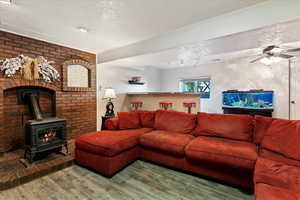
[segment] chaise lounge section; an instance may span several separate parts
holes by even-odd
[[[76,139],[76,145],[75,153],[76,157],[76,162],[81,165],[92,169],[96,171],[101,173],[106,176],[111,176],[121,169],[137,159],[139,155],[139,149],[138,142],[139,136],[150,131],[150,128],[140,128],[140,129],[113,131],[93,132],[82,136]]]
[[[147,111],[137,111],[125,113],[118,113],[118,117],[107,121],[105,125],[108,130],[90,133],[79,137],[76,141],[76,162],[81,165],[94,170],[106,176],[111,176],[137,159],[153,162],[173,168],[216,179],[244,187],[255,188],[255,196],[256,200],[267,199],[299,199],[300,171],[300,151],[297,146],[300,142],[300,135],[299,122],[256,116],[200,113],[196,115],[173,111],[159,110],[155,112]]]

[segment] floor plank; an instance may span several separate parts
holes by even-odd
[[[194,176],[165,168],[160,166],[140,161],[137,161],[111,178],[107,178],[76,165],[38,179],[31,182],[6,191],[1,192],[0,196],[0,200],[37,200],[41,199],[46,200],[59,200],[64,199],[69,200],[90,200],[94,199],[101,200],[188,200],[248,200],[253,199],[253,195],[245,194],[238,189]]]

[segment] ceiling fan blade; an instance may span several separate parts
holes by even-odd
[[[280,55],[276,55],[281,58],[288,59],[292,58],[295,56],[284,54],[278,54]]]
[[[250,63],[254,63],[260,60],[265,57],[267,56],[261,56],[257,58],[256,59],[251,61]]]
[[[294,48],[296,49],[290,49],[284,51],[286,52],[296,52],[300,51],[300,48]]]

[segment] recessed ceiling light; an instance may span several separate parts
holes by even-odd
[[[1,5],[2,4],[11,5],[12,4],[12,0],[0,0]]]
[[[83,33],[87,33],[88,31],[88,29],[83,27],[78,27],[78,30]]]

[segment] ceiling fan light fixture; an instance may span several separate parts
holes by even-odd
[[[274,48],[270,51],[270,52],[274,54],[278,54],[283,52],[284,50],[282,48],[276,47]]]
[[[273,56],[270,58],[273,63],[277,63],[281,61],[282,59],[282,58],[275,56]]]
[[[271,56],[269,57],[265,57],[260,60],[261,63],[265,65],[269,65],[268,66],[275,63],[279,63],[282,59],[279,57],[275,56]]]
[[[266,65],[270,65],[274,63],[279,63],[282,59],[286,59],[288,60],[296,56],[292,55],[290,55],[286,53],[293,52],[299,52],[300,50],[300,48],[288,49],[286,50],[274,45],[271,46],[269,46],[264,49],[261,56],[251,61],[250,63],[255,63],[258,61]]]
[[[272,60],[268,57],[265,57],[261,59],[260,62],[265,65],[271,65],[272,64]]]

